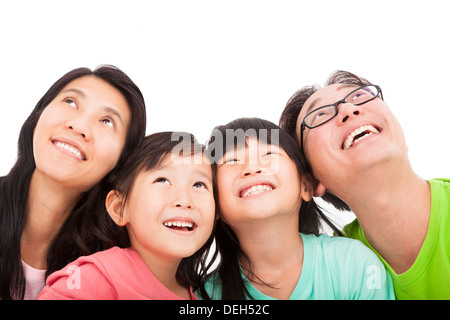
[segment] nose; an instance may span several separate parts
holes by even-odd
[[[181,200],[182,201],[177,201],[175,205],[175,207],[180,208],[184,208],[191,209],[192,207],[191,203],[190,202]]]
[[[351,103],[344,103],[340,106],[338,114],[338,122],[342,124],[353,118],[362,114],[362,109],[358,106]]]
[[[244,177],[256,175],[262,173],[262,169],[258,165],[254,164],[250,164],[246,166],[245,166],[242,171],[242,176]]]
[[[72,119],[67,121],[66,124],[66,128],[73,130],[74,133],[81,135],[84,139],[89,140],[90,138],[90,131],[87,124],[85,120],[83,119],[77,118],[79,119]]]
[[[184,191],[177,191],[176,194],[173,204],[174,207],[178,208],[191,209],[194,207],[188,192]]]

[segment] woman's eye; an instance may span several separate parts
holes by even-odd
[[[103,123],[104,123],[104,124],[113,128],[114,126],[114,125],[113,121],[108,118],[106,118],[99,121]]]
[[[207,188],[205,183],[201,182],[196,182],[193,186],[193,188],[198,189],[202,188],[206,189]]]
[[[66,98],[65,97],[64,102],[75,108],[77,108],[77,106],[75,100],[71,98]]]
[[[159,183],[170,184],[169,180],[163,177],[161,177],[157,178],[154,182],[155,183]]]

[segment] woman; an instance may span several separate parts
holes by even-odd
[[[17,161],[7,176],[0,177],[0,299],[34,299],[43,287],[45,276],[61,268],[81,255],[85,255],[117,245],[125,245],[126,239],[108,218],[104,209],[104,200],[110,188],[106,181],[109,174],[113,174],[115,167],[120,167],[130,152],[140,144],[145,134],[146,116],[144,99],[139,89],[129,77],[120,70],[112,66],[102,66],[93,71],[83,68],[72,70],[54,83],[38,103],[22,127],[19,137]]]

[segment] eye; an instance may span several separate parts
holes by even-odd
[[[64,99],[64,102],[68,104],[74,108],[77,108],[77,105],[75,99],[68,97]]]
[[[224,164],[231,164],[236,162],[236,164],[239,160],[235,158],[228,158],[230,159],[225,159]]]
[[[317,109],[308,114],[305,119],[308,123],[310,125],[315,126],[320,124],[325,121],[329,118],[333,117],[335,113],[335,109],[334,106],[326,106]]]
[[[330,114],[329,110],[323,110],[321,111],[316,113],[314,116],[313,120],[314,122],[322,120],[320,119],[327,116]]]
[[[114,123],[111,119],[107,118],[100,120],[100,122],[104,123],[104,124],[113,128],[114,128]]]
[[[199,182],[194,183],[193,188],[196,189],[207,189],[207,187],[205,183],[199,181]]]
[[[321,113],[317,113],[315,116],[315,119],[317,119],[327,114],[324,112],[319,112]]]
[[[154,183],[161,183],[170,185],[170,181],[166,178],[162,177],[158,177],[160,178],[155,179]]]
[[[269,151],[262,156],[267,157],[273,156],[279,154],[275,151]]]
[[[351,100],[350,102],[355,103],[356,103],[367,100],[368,99],[373,96],[370,93],[362,88],[361,90],[359,90],[352,95]]]

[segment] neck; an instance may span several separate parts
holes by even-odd
[[[82,195],[81,193],[65,189],[58,184],[44,178],[35,172],[31,177],[25,224],[21,239],[21,258],[28,264],[38,269],[46,269],[46,259],[49,248],[52,242],[59,232],[63,224]]]
[[[366,234],[367,239],[374,248],[389,264],[398,274],[409,269],[417,257],[427,233],[431,204],[431,195],[428,183],[414,173],[409,164],[390,170],[384,168],[383,172],[369,171],[357,177],[353,182],[347,185],[346,192],[342,197],[353,210]]]
[[[289,257],[294,253],[302,249],[302,241],[298,229],[298,218],[296,223],[288,224],[272,220],[268,221],[256,221],[252,222],[247,226],[243,225],[238,229],[234,229],[239,240],[242,249],[249,258],[253,266],[262,265],[272,265],[276,266],[285,264],[286,259],[290,261]]]
[[[299,279],[303,263],[303,243],[298,230],[298,212],[288,217],[284,217],[278,216],[272,219],[251,222],[247,225],[242,224],[237,228],[233,228],[238,238],[242,250],[248,258],[248,260],[241,258],[241,263],[248,279],[252,282],[254,286],[263,293],[272,297],[285,299],[289,298]],[[261,280],[269,286],[261,284]],[[245,271],[250,269],[252,273]]]

